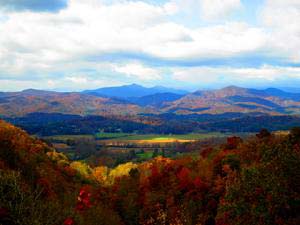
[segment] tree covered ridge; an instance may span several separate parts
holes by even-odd
[[[215,148],[209,148],[199,151],[198,157],[185,157],[174,159],[158,157],[150,161],[139,164],[127,163],[112,169],[101,166],[92,168],[82,162],[71,162],[62,154],[57,152],[42,142],[30,137],[23,131],[1,120],[0,123],[0,224],[64,224],[68,225],[77,224],[91,225],[96,224],[149,224],[226,225],[250,224],[248,225],[280,224],[295,225],[300,223],[300,128],[292,129],[289,135],[282,136],[271,134],[264,129],[254,137],[244,140],[238,137],[228,138],[227,142]]]

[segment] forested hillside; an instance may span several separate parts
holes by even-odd
[[[197,155],[178,157],[174,159],[158,157],[150,161],[136,164],[130,162],[111,169],[101,165],[92,167],[82,162],[71,161],[65,156],[39,140],[32,138],[23,131],[1,120],[0,123],[0,224],[8,224],[37,225],[41,224],[88,225],[104,224],[111,225],[126,224],[163,225],[167,224],[200,225],[260,225],[277,224],[298,225],[300,220],[300,128],[293,128],[289,134],[272,134],[265,130],[246,140],[236,137],[227,138],[227,142],[217,147],[199,149]]]
[[[17,92],[0,92],[0,117],[22,117],[32,113],[57,113],[78,115],[82,115],[120,116],[135,116],[146,113],[153,114],[174,113],[180,115],[193,115],[191,114],[205,115],[209,114],[216,115],[220,115],[226,113],[263,113],[269,115],[297,115],[300,111],[300,94],[285,92],[278,89],[272,88],[264,90],[252,89],[231,86],[220,89],[206,91],[200,90],[192,93],[178,92],[163,88],[146,88],[134,85],[124,87],[106,88],[92,91],[76,92],[59,92],[30,89]]]

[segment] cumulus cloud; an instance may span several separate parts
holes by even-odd
[[[266,2],[261,13],[261,19],[263,24],[269,32],[269,46],[276,54],[287,57],[289,59],[295,62],[300,62],[300,51],[299,53],[300,45],[300,27],[299,23],[300,19],[300,1],[294,0],[266,0]]]
[[[140,2],[131,2],[119,3],[111,5],[104,5],[97,1],[92,4],[83,4],[87,1],[70,0],[69,7],[55,14],[34,13],[29,11],[12,13],[7,14],[8,19],[2,22],[0,28],[0,73],[13,74],[29,72],[33,69],[37,71],[45,72],[45,69],[55,69],[65,63],[78,61],[82,61],[89,56],[100,55],[112,52],[142,52],[144,46],[148,45],[145,34],[145,29],[158,23],[163,20],[165,14],[168,14],[170,10],[163,7],[165,6],[154,6]]]
[[[160,71],[149,67],[145,67],[145,66],[139,63],[131,63],[123,66],[114,66],[114,70],[117,72],[127,75],[129,77],[137,78],[138,79],[143,81],[154,80],[158,80],[162,79]]]
[[[109,5],[105,5],[98,1],[91,1],[92,3],[86,5],[86,1],[70,0],[69,7],[55,14],[50,14],[27,12],[10,13],[7,20],[1,23],[0,30],[1,34],[0,41],[0,72],[8,74],[36,71],[43,73],[63,67],[63,63],[82,61],[90,57],[114,53],[136,53],[148,55],[159,58],[172,59],[188,59],[212,57],[225,57],[254,51],[262,48],[266,40],[263,31],[258,28],[251,27],[244,23],[228,23],[221,25],[191,29],[167,20],[168,15],[175,12],[171,3],[156,6],[140,2],[125,2]]]
[[[282,67],[276,66],[264,65],[258,68],[244,68],[222,67],[209,67],[205,66],[203,67],[181,68],[177,68],[173,69],[173,78],[178,81],[192,83],[197,84],[204,84],[206,85],[216,83],[228,83],[226,84],[235,83],[244,83],[259,82],[267,84],[285,79],[300,79],[300,68],[292,67]]]
[[[18,11],[28,10],[33,11],[57,11],[67,6],[67,0],[0,0],[0,8],[3,8],[7,10]]]
[[[191,30],[177,25],[161,27],[163,28],[156,28],[161,31],[156,33],[158,35],[165,30],[169,30],[171,34],[174,34],[173,38],[177,37],[178,39],[174,41],[171,38],[164,42],[162,41],[154,45],[150,45],[145,49],[151,54],[160,57],[170,59],[192,59],[199,58],[197,59],[226,57],[253,52],[262,49],[267,40],[263,30],[259,28],[251,27],[245,23],[237,22],[229,22],[225,24],[199,28]]]

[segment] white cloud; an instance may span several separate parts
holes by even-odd
[[[88,79],[86,77],[78,76],[69,76],[65,78],[67,79],[65,80],[70,81],[74,83],[83,84],[88,82]]]
[[[132,63],[122,66],[114,66],[114,70],[117,72],[127,75],[127,76],[132,78],[136,78],[143,81],[155,80],[159,80],[162,79],[160,71],[149,67],[146,67],[139,63]]]
[[[153,36],[159,37],[163,34],[163,30],[167,30],[176,37],[179,38],[176,40],[168,39],[168,41],[161,41],[155,45],[149,45],[146,49],[146,51],[158,57],[170,59],[178,59],[213,58],[228,57],[246,53],[250,53],[259,50],[263,49],[267,40],[263,30],[259,28],[251,27],[245,23],[229,22],[222,25],[218,25],[191,30],[179,25],[171,25],[171,24],[155,28],[158,29]]]
[[[224,57],[246,52],[254,51],[262,47],[264,43],[264,34],[260,29],[251,27],[241,23],[228,23],[224,25],[191,29],[167,20],[168,16],[177,11],[176,5],[173,1],[161,6],[148,4],[141,2],[124,2],[107,5],[102,4],[98,1],[85,1],[71,0],[68,7],[55,14],[48,13],[18,12],[8,14],[8,20],[1,22],[0,31],[0,73],[19,74],[34,71],[43,73],[50,72],[59,68],[64,68],[64,63],[72,62],[76,64],[91,56],[117,52],[134,52],[171,59],[216,57]]]
[[[178,6],[178,8],[188,16],[194,16],[190,14],[198,15],[194,18],[202,19],[206,21],[220,21],[224,20],[234,12],[242,9],[243,5],[240,0],[172,0],[175,1]]]
[[[213,20],[223,18],[227,16],[234,11],[241,8],[241,4],[240,0],[199,0],[200,2],[202,13],[202,17],[209,20]]]
[[[85,75],[81,75],[73,76],[73,75],[65,78],[63,77],[59,79],[55,80],[50,80],[43,82],[45,81],[41,82],[46,84],[44,85],[47,85],[47,89],[51,89],[66,90],[74,91],[75,90],[77,91],[89,89],[95,89],[101,87],[114,86],[121,85],[122,83],[114,79],[105,78],[101,77],[97,78],[90,78],[89,76]]]
[[[263,26],[265,26],[265,29],[269,31],[269,47],[273,52],[274,56],[276,54],[281,56],[286,57],[296,62],[300,62],[300,27],[299,23],[300,19],[300,1],[296,0],[266,0],[266,2],[261,13],[261,18]]]
[[[178,81],[185,82],[195,83],[210,84],[217,82],[218,83],[226,82],[227,83],[233,82],[246,83],[250,83],[254,81],[271,82],[277,81],[282,79],[295,78],[300,79],[300,68],[288,67],[281,67],[275,66],[265,65],[259,68],[243,68],[221,67],[203,67],[181,68],[177,68],[173,69],[173,78]]]
[[[126,2],[109,5],[102,4],[98,1],[86,1],[70,0],[69,7],[56,14],[46,13],[35,13],[31,11],[11,13],[7,14],[8,19],[0,22],[0,73],[15,74],[25,73],[33,70],[42,72],[55,70],[60,63],[82,61],[85,57],[119,51],[139,52],[143,52],[143,47],[152,44],[145,41],[149,34],[145,30],[164,21],[164,17],[176,11],[174,5],[170,3],[163,6],[155,6],[141,2]]]

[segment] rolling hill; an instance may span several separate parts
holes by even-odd
[[[144,111],[138,106],[121,100],[102,97],[98,97],[86,94],[71,92],[67,93],[44,91],[30,89],[19,92],[9,92],[0,94],[0,115],[8,117],[24,116],[30,113],[38,112],[51,113],[58,113],[82,115],[116,115],[136,114]]]
[[[158,92],[154,94],[145,95],[147,90],[152,92],[155,88],[146,89],[137,85],[132,85],[121,88],[119,94],[127,97],[127,99],[123,99],[116,97],[112,97],[96,96],[92,93],[68,92],[58,92],[37,90],[31,89],[18,92],[0,92],[0,116],[5,117],[18,117],[37,112],[50,113],[57,113],[77,115],[81,115],[122,116],[136,116],[142,114],[161,114],[166,113],[185,114],[211,114],[238,113],[262,113],[270,115],[291,115],[300,113],[300,94],[287,92],[273,88],[262,90],[252,89],[230,86],[222,89],[206,91],[198,91],[183,95],[170,92]],[[129,97],[134,95],[142,95],[139,97]]]
[[[263,90],[250,89],[233,86],[230,86],[222,89],[209,91],[196,91],[168,104],[163,110],[167,112],[173,112],[179,114],[190,114],[194,113],[201,114],[219,114],[229,112],[241,112],[245,113],[258,112],[274,115],[285,114],[296,114],[300,112],[300,104],[299,100],[300,94],[285,92],[275,88]]]

